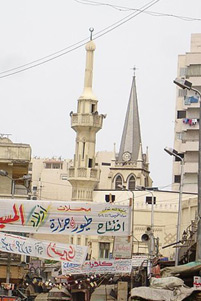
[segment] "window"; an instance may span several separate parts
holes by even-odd
[[[82,159],[84,159],[85,149],[85,142],[83,142],[83,146],[82,155]]]
[[[60,163],[53,163],[52,166],[53,169],[62,169],[62,164]]]
[[[115,189],[120,190],[122,189],[118,186],[121,185],[122,185],[122,179],[120,175],[119,174],[116,178],[115,183]]]
[[[63,163],[59,162],[53,162],[55,163],[49,162],[45,162],[45,168],[48,169],[62,169],[63,167]]]
[[[88,246],[88,238],[85,238],[85,246]]]
[[[70,238],[70,243],[73,244],[73,237]]]
[[[179,97],[183,97],[187,95],[187,91],[184,89],[179,89],[178,91],[178,95]]]
[[[88,162],[88,167],[91,168],[92,168],[92,161],[93,163],[92,159],[89,159]]]
[[[81,237],[77,237],[77,245],[81,245]]]
[[[177,111],[177,119],[187,118],[186,117],[186,111]]]
[[[134,176],[131,176],[129,179],[128,185],[128,189],[130,190],[134,190],[135,188],[135,180]]]
[[[182,140],[183,138],[183,132],[176,132],[176,139],[178,140]]]
[[[180,183],[181,179],[181,175],[175,175],[174,178],[174,183]]]
[[[111,166],[111,163],[106,163],[102,162],[102,166]]]
[[[180,71],[180,76],[183,77],[181,76],[186,76],[186,74],[187,68],[185,67],[181,67],[179,71]]]
[[[109,258],[110,244],[111,243],[101,242],[99,244],[99,257],[102,258]]]
[[[183,159],[184,157],[184,153],[177,153],[177,155]],[[181,161],[180,158],[176,157],[175,156],[175,161]]]
[[[95,112],[95,104],[92,104],[91,107],[91,111],[92,113]]]
[[[51,163],[45,163],[45,168],[47,169],[51,169]]]
[[[152,196],[146,196],[146,203],[148,204],[152,204]],[[153,204],[156,204],[156,198],[157,197],[153,196]]]

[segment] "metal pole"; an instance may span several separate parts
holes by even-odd
[[[199,114],[199,146],[198,165],[198,221],[197,236],[196,255],[196,259],[197,261],[201,261],[201,219],[200,221],[201,215],[201,103],[200,101]],[[201,102],[201,94],[197,89],[191,88],[191,90],[195,91],[199,96]]]
[[[148,191],[151,193],[152,197],[152,202],[151,206],[152,204],[151,211],[151,228],[153,232],[154,222],[154,196],[152,191]]]
[[[10,275],[11,259],[11,253],[8,253],[7,265],[6,274],[6,283],[10,283]],[[15,185],[15,180],[9,177],[7,178],[10,178],[12,182],[11,183],[11,195],[12,199],[14,199]],[[12,290],[8,290],[8,296],[12,296]]]
[[[177,225],[176,242],[179,242],[180,240],[180,236],[181,220],[182,206],[182,202],[183,184],[183,168],[184,162],[183,158],[177,155],[174,155],[174,156],[179,158],[181,162],[181,176],[179,190],[179,199],[178,210]],[[177,266],[179,262],[179,249],[176,245],[175,258],[175,266]]]
[[[131,231],[131,244],[132,242],[131,251],[131,261],[132,263],[132,259],[134,248],[133,244],[134,240],[134,192],[130,190],[129,190],[132,194],[132,221],[130,222],[132,222],[131,226],[132,224]],[[130,289],[134,288],[133,287],[133,270],[132,272],[133,267],[131,265],[131,287]]]

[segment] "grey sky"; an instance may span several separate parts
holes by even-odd
[[[105,150],[112,151],[114,142],[118,151],[121,138],[133,74],[132,67],[137,66],[136,78],[143,148],[144,153],[149,146],[151,176],[155,186],[163,187],[171,184],[172,160],[162,149],[166,146],[173,146],[173,141],[176,89],[173,81],[177,73],[177,61],[178,55],[190,51],[190,43],[191,33],[200,33],[201,21],[185,21],[179,18],[160,16],[153,16],[149,14],[141,13],[128,22],[99,38],[95,40],[96,46],[94,66],[94,73],[93,90],[99,100],[98,111],[107,115],[102,129],[97,135],[97,151]],[[70,125],[69,112],[77,110],[77,100],[82,92],[84,80],[85,56],[85,46],[47,63],[20,73],[0,79],[0,94],[1,104],[0,133],[10,133],[13,142],[28,143],[32,146],[32,155],[42,157],[61,156],[65,158],[73,158],[75,146],[75,134]],[[132,13],[132,11],[121,11],[108,6],[80,4],[88,1],[62,0],[32,0],[28,1],[22,0],[0,0],[0,21],[1,35],[0,58],[0,72],[28,63],[58,51],[84,39],[89,36],[89,27],[94,27],[96,33]],[[161,0],[147,10],[157,12],[201,19],[201,0]],[[93,0],[99,2],[133,8],[139,8],[149,2],[142,0]]]

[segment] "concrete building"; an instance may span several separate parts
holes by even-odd
[[[19,199],[25,199],[29,198],[30,188],[30,177],[26,175],[28,175],[29,164],[31,159],[31,149],[30,145],[26,144],[13,143],[9,138],[8,135],[0,134],[0,195],[0,199],[10,199],[14,198]],[[20,264],[22,260],[21,256],[16,254],[12,254],[4,252],[0,252],[0,282],[15,283],[22,279],[26,271],[24,269]]]
[[[200,98],[192,91],[187,91],[177,87],[176,109],[175,122],[174,148],[183,159],[184,163],[183,191],[188,192],[197,192],[198,188],[197,189],[198,157],[199,131],[200,122],[199,117]],[[193,83],[193,87],[201,91],[201,34],[192,34],[190,51],[178,56],[178,61],[177,78],[184,78]],[[174,160],[173,165],[173,183],[172,190],[176,191],[179,190],[179,185],[181,178],[181,162],[178,160]]]
[[[54,158],[39,158],[33,157],[29,166],[29,172],[32,176],[32,199],[49,200],[71,200],[72,188],[71,184],[68,182],[69,172],[69,168],[73,165],[72,160],[63,159],[54,157]]]

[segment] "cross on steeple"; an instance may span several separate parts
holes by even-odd
[[[137,69],[135,65],[133,68],[131,68],[133,71],[133,76],[135,76],[135,72],[138,68]]]

